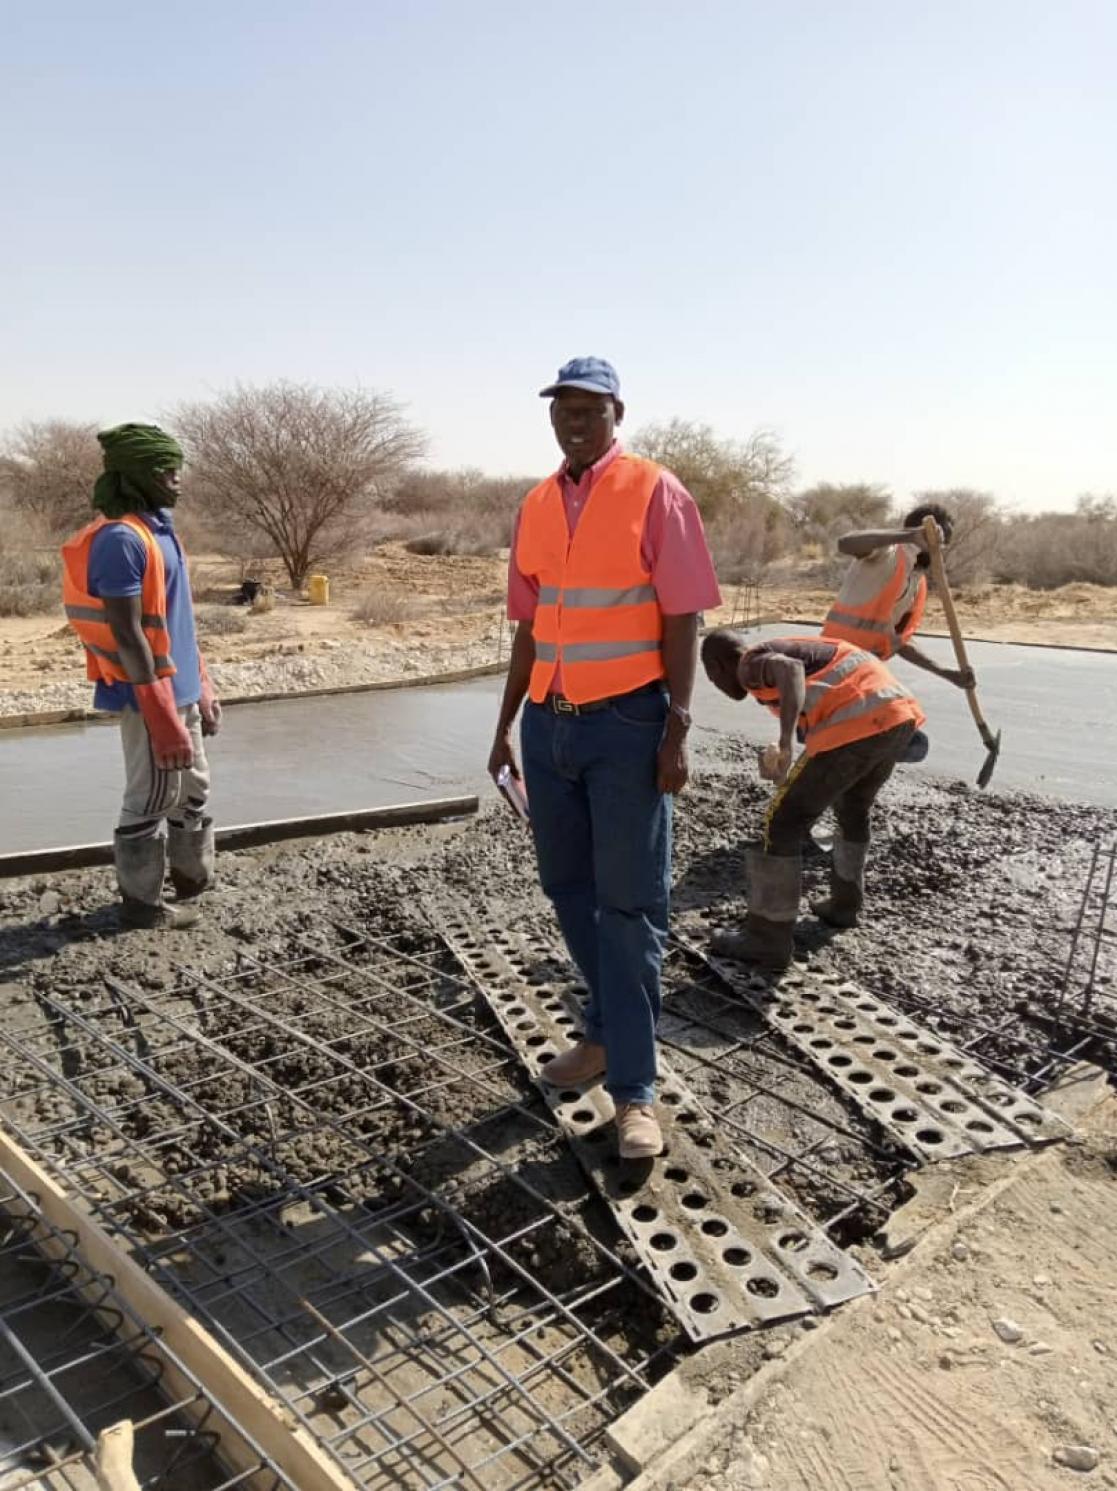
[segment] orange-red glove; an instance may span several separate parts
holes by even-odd
[[[143,716],[151,742],[156,764],[162,770],[181,770],[189,768],[193,762],[193,750],[190,736],[178,712],[171,677],[163,677],[152,683],[133,685],[138,706]]]
[[[203,657],[199,653],[199,663],[201,678],[201,693],[199,706],[202,719],[202,735],[213,736],[219,732],[222,715],[222,708],[218,700]]]

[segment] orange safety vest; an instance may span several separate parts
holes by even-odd
[[[108,522],[120,522],[132,528],[143,539],[147,554],[141,597],[142,629],[152,651],[156,675],[160,677],[171,676],[176,672],[169,650],[164,559],[158,543],[150,529],[136,516],[126,515],[118,519],[96,518],[62,546],[63,572],[63,599],[67,620],[86,648],[87,675],[91,680],[112,683],[130,681],[121,661],[116,640],[106,616],[103,601],[88,592],[89,556],[94,537]]]
[[[529,685],[530,699],[541,703],[549,690],[560,659],[565,696],[578,704],[632,691],[665,675],[662,651],[662,617],[649,571],[641,558],[641,543],[648,506],[661,474],[661,467],[647,460],[623,453],[612,461],[593,486],[572,538],[569,533],[558,475],[549,477],[526,495],[521,511],[515,559],[523,575],[536,579],[540,589],[533,627],[535,658]]]
[[[926,718],[913,695],[895,679],[879,658],[846,642],[827,638],[835,647],[834,657],[824,668],[806,677],[805,702],[798,722],[809,757],[888,731],[910,721],[920,726]],[[779,690],[773,686],[749,690],[753,697],[779,715]],[[786,637],[773,640],[772,646],[778,651],[780,644],[808,639]]]
[[[902,618],[903,625],[898,629],[894,624],[894,614],[908,584],[910,571],[897,554],[890,573],[877,592],[862,604],[852,603],[840,594],[828,613],[822,628],[822,637],[841,640],[871,651],[884,660],[890,659],[896,649],[894,645],[897,635],[901,646],[906,645],[919,626],[924,613],[927,593],[927,579],[920,573],[910,611]]]

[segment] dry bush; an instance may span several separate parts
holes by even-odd
[[[400,623],[410,618],[414,613],[414,604],[408,597],[379,589],[371,589],[361,596],[350,612],[353,619],[371,627]]]
[[[787,551],[792,536],[788,518],[781,507],[757,501],[717,515],[706,524],[706,535],[719,579],[726,584],[746,582],[757,583],[765,573],[767,566]]]
[[[755,507],[777,504],[786,496],[794,471],[794,460],[784,452],[774,432],[758,429],[745,441],[719,437],[710,426],[676,418],[664,424],[649,424],[636,433],[632,441],[632,450],[670,469],[693,496],[706,522],[740,509],[746,512]]]
[[[202,605],[195,608],[195,620],[198,633],[200,637],[232,635],[243,633],[247,627],[247,620],[243,611],[228,606],[214,605]]]
[[[4,488],[13,509],[31,519],[52,536],[62,536],[80,528],[94,516],[91,507],[93,485],[103,468],[102,453],[96,439],[96,425],[61,420],[26,422],[7,433],[0,448],[0,485]]]
[[[509,546],[516,510],[525,493],[536,483],[532,477],[491,477],[478,470],[469,468],[454,471],[414,470],[407,473],[384,502],[379,527],[384,536],[404,539],[410,552],[422,554],[486,555],[496,553]]]
[[[1034,589],[1046,590],[1077,582],[1117,587],[1117,502],[1084,498],[1075,513],[1049,513],[1017,518],[1006,524],[998,542],[992,574],[997,582],[1016,582]]]
[[[970,586],[987,582],[993,574],[1005,530],[1005,514],[991,493],[962,488],[914,492],[911,502],[897,516],[897,522],[915,507],[927,503],[939,503],[953,518],[953,534],[946,556],[946,568],[951,585]]]
[[[61,600],[61,560],[56,552],[37,550],[20,552],[0,552],[0,617],[25,617],[58,611]]]
[[[833,552],[839,537],[852,531],[885,527],[893,505],[889,490],[879,485],[866,483],[834,484],[822,481],[789,497],[785,504],[800,544],[816,546],[825,553]]]

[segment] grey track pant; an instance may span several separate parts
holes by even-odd
[[[145,837],[163,833],[164,820],[188,830],[199,826],[205,813],[210,791],[210,772],[201,730],[201,714],[197,704],[178,711],[190,735],[194,756],[193,766],[185,771],[167,771],[156,766],[150,740],[143,717],[138,710],[127,709],[119,716],[126,777],[123,801],[116,831],[130,837]]]

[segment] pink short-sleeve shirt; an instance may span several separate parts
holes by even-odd
[[[722,599],[697,504],[676,476],[664,469],[653,492],[646,516],[641,548],[643,562],[650,573],[660,608],[664,615],[688,615],[717,607]],[[622,447],[617,442],[577,481],[568,475],[565,464],[558,472],[568,529],[572,538],[595,481],[620,453]],[[534,620],[539,588],[536,578],[524,575],[515,562],[520,519],[518,514],[509,558],[507,615],[511,621],[528,622]],[[552,691],[562,693],[561,664],[557,665],[551,684]]]

